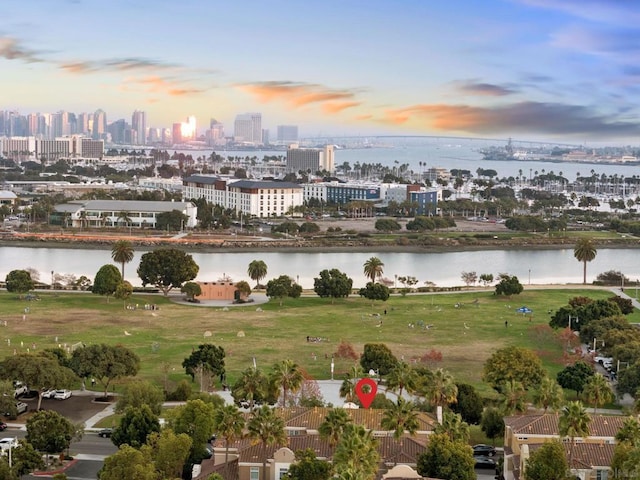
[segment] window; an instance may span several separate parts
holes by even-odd
[[[596,480],[608,480],[609,476],[609,470],[596,470]]]
[[[250,467],[250,480],[260,480],[259,478],[260,474],[260,470],[259,467]]]
[[[288,468],[280,468],[279,471],[278,480],[279,480],[285,475],[288,473]]]

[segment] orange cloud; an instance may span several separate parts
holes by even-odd
[[[360,102],[350,101],[352,102],[332,102],[324,104],[322,108],[327,113],[332,114],[336,114],[341,112],[347,109],[356,107],[362,104]]]

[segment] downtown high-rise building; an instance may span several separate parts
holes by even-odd
[[[234,123],[234,141],[239,142],[257,145],[262,144],[263,140],[262,122],[261,113],[245,113],[237,116]]]
[[[277,137],[276,139],[279,144],[285,144],[294,143],[298,142],[298,125],[277,125]]]
[[[132,144],[137,145],[145,145],[147,140],[146,127],[146,112],[142,111],[135,110],[132,115],[132,120],[131,124],[132,128]]]
[[[92,138],[97,139],[104,139],[107,132],[107,117],[106,112],[98,108],[93,115],[93,120],[92,124],[91,133]]]

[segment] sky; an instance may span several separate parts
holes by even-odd
[[[640,3],[630,0],[285,0],[226,2],[215,0],[24,0],[2,2],[0,13],[0,110],[17,110],[22,114],[65,110],[76,113],[106,110],[109,122],[122,118],[129,120],[134,109],[147,111],[147,127],[168,127],[194,114],[202,128],[213,118],[224,123],[226,134],[232,134],[235,115],[261,111],[263,127],[275,133],[276,125],[298,125],[302,136],[339,135],[424,135],[639,144],[640,129]]]

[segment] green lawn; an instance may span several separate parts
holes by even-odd
[[[150,295],[134,296],[131,303],[138,304],[138,310],[124,310],[122,302],[90,294],[40,294],[40,300],[28,302],[5,292],[0,293],[0,322],[1,328],[0,357],[36,347],[37,350],[59,345],[70,346],[79,342],[121,344],[135,351],[142,359],[140,376],[162,384],[165,380],[174,383],[185,377],[181,363],[199,343],[210,342],[225,347],[228,381],[232,383],[242,370],[252,365],[254,356],[259,368],[268,368],[279,359],[292,358],[317,379],[330,378],[330,359],[342,339],[352,344],[357,352],[361,352],[365,343],[380,342],[387,344],[397,356],[411,362],[432,348],[443,352],[443,361],[438,365],[450,371],[457,380],[469,382],[488,394],[490,388],[480,382],[483,362],[498,348],[508,345],[524,346],[536,351],[552,375],[562,368],[562,344],[548,327],[549,313],[564,305],[572,296],[583,295],[596,299],[609,297],[611,293],[605,290],[525,290],[522,295],[509,299],[498,297],[487,291],[447,294],[396,296],[372,306],[370,301],[359,298],[341,299],[332,304],[330,300],[309,296],[298,299],[286,299],[282,308],[275,302],[260,306],[231,307],[227,309],[177,305],[162,297]],[[336,378],[353,364],[350,360],[336,359]],[[534,310],[532,316],[515,313],[522,304]],[[149,302],[158,305],[159,310],[146,310],[142,307]],[[306,336],[323,338],[320,342],[306,342]],[[631,321],[640,321],[638,312],[629,317]],[[30,310],[23,321],[24,310],[27,306]]]

